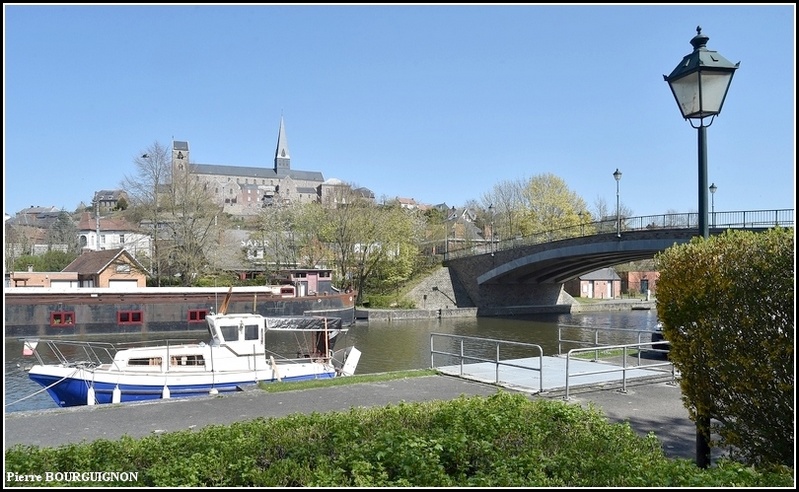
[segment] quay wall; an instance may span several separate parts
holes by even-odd
[[[589,312],[613,312],[628,311],[636,309],[655,310],[655,301],[629,300],[614,300],[588,303],[562,304],[551,306],[544,305],[516,306],[489,308],[479,308],[419,309],[405,309],[401,310],[366,308],[355,308],[355,320],[394,321],[421,319],[431,319],[477,317],[505,317],[517,315],[542,314],[563,314]]]

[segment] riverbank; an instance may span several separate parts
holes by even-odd
[[[519,315],[542,314],[560,314],[598,312],[610,312],[640,310],[656,310],[656,304],[654,300],[647,301],[640,299],[615,299],[602,301],[592,300],[585,302],[577,301],[572,304],[562,304],[546,306],[537,305],[484,308],[469,307],[465,308],[409,309],[383,309],[359,307],[355,308],[355,320],[394,321],[425,319],[466,318],[489,316],[501,317]]]

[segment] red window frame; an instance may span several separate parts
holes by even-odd
[[[206,317],[208,313],[208,309],[190,309],[188,312],[188,323],[197,323],[204,322]]]
[[[122,325],[143,324],[143,313],[140,309],[135,311],[118,311],[117,316],[117,320],[118,324]]]
[[[50,313],[50,327],[68,327],[75,326],[75,315],[74,311],[54,311]]]

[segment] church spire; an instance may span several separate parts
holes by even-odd
[[[279,174],[286,174],[290,169],[290,157],[285,132],[283,116],[281,116],[277,145],[275,157],[275,172]]]

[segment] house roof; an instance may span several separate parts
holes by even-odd
[[[128,232],[137,232],[137,227],[126,220],[108,217],[101,217],[99,223],[99,230],[105,232],[117,231]],[[96,218],[92,216],[89,212],[83,212],[78,223],[78,231],[95,231],[97,228],[97,223]]]
[[[98,274],[105,270],[110,265],[124,256],[127,260],[127,263],[131,263],[138,269],[147,274],[147,270],[133,257],[123,248],[104,250],[94,251],[86,251],[64,268],[61,272],[76,272],[80,275],[93,274]]]
[[[620,280],[619,276],[614,269],[608,267],[591,272],[584,275],[580,276],[580,280]]]

